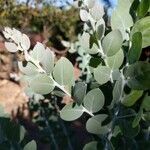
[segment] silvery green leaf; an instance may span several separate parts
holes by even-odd
[[[84,4],[89,8],[87,9],[91,9],[93,6],[94,8],[95,0],[84,0]]]
[[[25,146],[23,150],[37,150],[37,146],[35,141],[33,140],[26,145]]]
[[[5,42],[5,46],[8,51],[14,53],[18,51],[16,44],[11,42]]]
[[[81,9],[80,12],[80,16],[81,20],[85,22],[89,20],[89,14],[85,9]]]
[[[137,21],[134,25],[131,31],[131,39],[133,35],[133,34],[137,32],[141,32],[142,34],[142,48],[144,48],[150,46],[150,39],[149,41],[150,34],[150,16],[146,16],[148,17],[145,17]]]
[[[111,70],[109,67],[105,66],[103,66],[99,65],[98,67],[94,69],[94,77],[96,81],[100,84],[104,84],[110,80],[110,76]]]
[[[89,49],[90,47],[90,42],[89,44],[90,40],[90,37],[89,33],[83,32],[82,37],[81,35],[80,43],[83,49],[85,49],[85,51]]]
[[[60,117],[64,120],[68,121],[72,121],[78,119],[80,116],[81,118],[81,114],[82,115],[84,111],[82,106],[80,105],[81,106],[75,105],[73,108],[73,103],[71,103],[69,104],[64,106],[62,110],[60,112]]]
[[[80,105],[83,101],[84,97],[85,97],[87,88],[87,84],[86,84],[83,82],[77,82],[74,87],[73,90],[73,98],[76,103]]]
[[[84,50],[88,53],[91,54],[96,54],[100,51],[99,50],[98,46],[94,43],[92,47],[88,49]]]
[[[21,46],[23,49],[24,50],[28,50],[30,47],[30,41],[29,37],[25,34],[22,34],[21,45]]]
[[[47,94],[48,94],[53,91],[54,87],[55,87],[54,82],[52,79],[45,74],[39,74],[34,77],[32,79],[29,83],[29,85],[34,92],[40,94],[44,95]]]
[[[123,40],[121,33],[119,30],[114,30],[112,31],[105,36],[102,42],[102,46],[105,54],[109,57],[114,55],[121,49]]]
[[[131,92],[131,93],[127,95],[125,95],[121,102],[122,104],[128,107],[129,107],[135,104],[137,100],[140,100],[138,99],[142,96],[143,92],[144,91],[138,90],[134,90],[132,91]]]
[[[24,65],[22,64],[24,63],[19,61],[18,64],[18,66],[21,72],[27,75],[34,75],[38,73],[38,69],[35,65],[30,62],[26,62],[28,63]]]
[[[94,113],[98,112],[104,105],[104,99],[105,101],[104,96],[101,90],[97,88],[95,89],[94,89],[88,92],[86,96],[84,98],[84,106],[89,112]]]
[[[102,127],[102,122],[109,116],[105,114],[100,114],[95,116],[94,116],[87,121],[86,126],[87,131],[93,134],[99,134],[97,135],[101,134],[105,134],[108,133],[110,128],[109,125],[110,124],[103,126]]]
[[[114,69],[112,72],[112,76],[113,80],[119,80],[121,75],[119,69]]]
[[[74,72],[72,63],[66,58],[65,57],[61,57],[57,62],[54,68],[53,74],[54,76],[54,78],[56,81],[57,82],[61,85],[67,85],[71,83],[72,83],[73,78],[74,76]]]
[[[83,150],[97,150],[98,141],[97,143],[97,141],[93,141],[88,143],[84,146]]]
[[[124,54],[122,49],[120,49],[116,54],[110,57],[106,57],[106,60],[109,67],[114,70],[114,69],[118,69],[122,64],[124,59]]]
[[[93,7],[92,8],[91,10],[90,8],[90,13],[92,17],[95,21],[98,21],[103,17],[104,13],[104,9],[102,4],[99,3],[101,2],[96,1]]]
[[[47,71],[45,72],[49,74],[52,73],[54,66],[54,62],[55,56],[53,52],[48,48],[45,48],[47,49],[43,52],[43,56],[41,57],[41,61],[40,61],[44,70]]]
[[[126,30],[130,28],[132,25],[133,27],[133,21],[131,15],[129,14],[129,10],[132,3],[128,0],[119,0],[117,8],[114,9],[112,13],[111,20],[111,24],[112,30],[119,29],[121,31],[123,38],[123,39],[127,39],[128,41],[128,36],[126,32]]]
[[[36,60],[41,61],[41,57],[43,56],[45,49],[44,45],[41,43],[37,42],[33,49],[32,53],[31,54],[32,57]]]

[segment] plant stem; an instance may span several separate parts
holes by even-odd
[[[83,111],[87,113],[88,114],[93,117],[94,115],[83,106],[81,107],[83,107]]]

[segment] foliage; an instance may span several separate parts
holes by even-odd
[[[148,9],[143,6],[143,1],[139,2],[137,8],[133,8],[132,4],[137,2],[132,0],[118,0],[117,8],[113,10],[111,18],[109,18],[111,26],[109,24],[103,17],[104,15],[104,10],[98,1],[92,0],[86,0],[82,1],[79,1],[80,12],[80,16],[85,25],[81,37],[80,45],[77,49],[80,56],[89,56],[88,63],[85,64],[91,69],[87,71],[91,76],[87,83],[85,78],[80,77],[80,82],[74,80],[73,70],[73,66],[69,60],[63,57],[56,62],[53,61],[55,56],[50,49],[39,43],[38,42],[30,52],[30,40],[26,35],[15,29],[7,28],[3,32],[5,36],[9,41],[4,43],[9,52],[19,53],[20,51],[24,54],[25,60],[19,62],[19,68],[24,74],[24,79],[26,80],[28,87],[31,91],[45,96],[50,93],[56,95],[62,96],[67,95],[73,98],[74,101],[64,106],[60,112],[60,117],[67,121],[73,121],[84,115],[86,116],[86,130],[93,135],[93,141],[85,145],[84,150],[93,149],[123,149],[143,149],[148,142],[149,138],[149,94],[150,84],[149,79],[150,67],[149,58],[144,61],[140,61],[140,57],[144,47],[150,46],[149,35],[150,28],[149,24],[150,20]],[[130,14],[134,12],[134,17]],[[68,46],[72,48],[70,43]],[[82,51],[84,55],[80,55]]]

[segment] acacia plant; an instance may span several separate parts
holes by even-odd
[[[77,52],[80,47],[80,55],[82,50],[82,54],[88,58],[85,66],[84,61],[80,62],[83,63],[82,73],[89,76],[88,82],[82,75],[79,80],[75,81],[73,70],[74,70],[72,63],[67,58],[63,57],[56,62],[54,53],[48,48],[41,43],[37,43],[34,48],[30,51],[30,41],[28,37],[17,30],[6,27],[3,33],[8,41],[4,43],[6,47],[11,53],[23,53],[24,57],[23,61],[19,60],[18,65],[21,71],[24,75],[24,79],[27,83],[29,89],[39,94],[44,95],[52,93],[61,96],[67,95],[73,99],[73,102],[64,106],[60,112],[60,116],[63,120],[70,121],[76,120],[83,115],[87,117],[87,121],[85,122],[87,131],[93,135],[93,141],[85,145],[84,150],[109,149],[122,149],[121,143],[124,147],[124,149],[134,149],[132,148],[142,149],[142,145],[148,144],[150,128],[149,126],[150,114],[150,98],[149,94],[150,82],[150,65],[148,56],[144,61],[140,61],[140,57],[144,48],[150,47],[150,25],[149,6],[149,1],[143,0],[139,1],[135,0],[118,0],[118,5],[112,12],[111,17],[107,17],[107,13],[105,15],[103,6],[96,0],[85,0],[79,1],[80,15],[81,19],[84,23],[83,33],[81,35],[78,46],[75,47]],[[88,71],[84,70],[89,67]]]

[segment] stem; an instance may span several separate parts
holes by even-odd
[[[64,87],[60,85],[55,81],[54,82],[55,86],[56,86],[66,94],[70,97],[71,97],[71,95]]]
[[[39,70],[39,72],[41,72],[46,73],[44,69],[40,66],[39,62],[35,60],[35,59],[31,57],[27,51],[28,50],[24,50],[25,57],[26,61],[32,62]]]
[[[83,106],[81,107],[83,107],[83,111],[87,113],[88,114],[93,117],[94,115]]]

